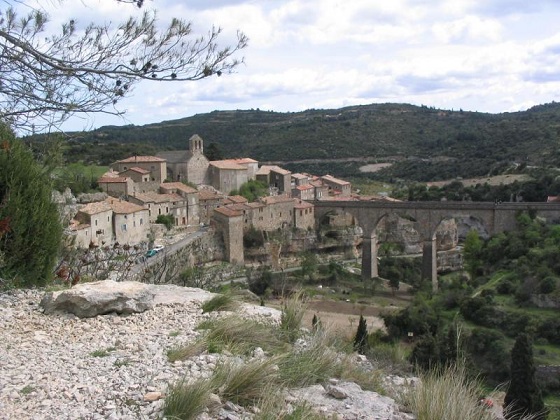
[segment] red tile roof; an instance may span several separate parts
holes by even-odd
[[[134,156],[121,160],[117,161],[117,163],[124,163],[143,162],[166,162],[166,160],[155,156]]]
[[[213,211],[221,214],[227,217],[235,217],[242,216],[243,213],[237,210],[232,209],[227,207],[221,207],[214,209],[215,210]]]
[[[341,180],[330,175],[325,175],[321,177],[324,180],[341,186],[350,185],[350,182],[342,180]]]
[[[97,182],[100,183],[126,183],[131,178],[125,177],[101,177],[103,178],[99,178]]]
[[[293,198],[283,195],[279,195],[277,196],[269,196],[261,198],[261,201],[267,205],[273,204],[293,201]]]
[[[182,191],[186,193],[196,193],[199,191],[181,182],[170,182],[168,183],[164,183],[160,184],[160,187],[165,189],[167,190],[172,189],[176,189]]]
[[[136,204],[121,200],[112,198],[105,199],[110,206],[114,213],[121,214],[128,214],[146,210],[145,208]]]
[[[244,166],[229,160],[221,160],[219,161],[212,161],[211,160],[210,165],[220,169],[227,170],[246,170],[246,167]]]
[[[86,205],[79,209],[79,212],[90,215],[96,214],[104,212],[111,211],[112,209],[109,203],[105,201],[100,201],[102,202],[94,202],[86,204]]]
[[[137,167],[133,167],[131,168],[130,168],[126,171],[133,171],[142,174],[148,174],[151,172],[148,170]],[[125,171],[124,171],[120,173],[127,172]]]

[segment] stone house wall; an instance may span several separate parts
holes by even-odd
[[[314,229],[315,225],[315,220],[314,207],[311,205],[305,206],[307,205],[296,205],[294,209],[294,226],[299,229],[305,230],[310,229]]]
[[[291,226],[293,225],[294,200],[287,200],[285,201],[267,203],[263,209],[258,209],[253,218],[253,224],[255,229],[269,231]]]
[[[92,243],[99,246],[104,242],[108,244],[112,241],[114,234],[113,230],[112,217],[113,214],[111,209],[107,209],[93,214],[89,214],[79,211],[75,218],[81,223],[90,227],[80,228],[76,241],[76,246],[80,248],[87,248]]]
[[[114,215],[114,227],[115,241],[122,245],[123,244],[136,244],[146,240],[149,232],[148,214],[148,210],[141,210],[136,212],[126,214],[116,213]]]
[[[217,232],[222,232],[225,249],[225,257],[227,261],[237,264],[244,264],[243,231],[243,214],[223,207],[215,210],[212,217],[212,221]]]
[[[98,182],[98,184],[102,191],[108,195],[114,197],[119,197],[126,196],[133,193],[134,189],[134,183],[131,178],[115,179],[105,179],[101,178]]]

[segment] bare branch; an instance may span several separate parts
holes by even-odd
[[[33,124],[37,128],[59,124],[74,114],[102,112],[119,115],[125,111],[115,108],[119,101],[131,93],[135,84],[143,80],[158,81],[195,81],[208,77],[232,72],[243,60],[234,57],[238,51],[246,47],[248,39],[243,33],[238,32],[236,45],[220,48],[217,43],[222,28],[212,28],[205,36],[193,37],[191,23],[178,19],[173,19],[165,31],[158,31],[156,13],[145,11],[139,19],[131,18],[115,27],[109,24],[101,25],[91,24],[81,31],[77,30],[75,21],[71,20],[63,25],[59,34],[45,37],[48,20],[47,13],[34,9],[27,15],[20,18],[12,7],[0,8],[0,119],[9,123],[16,129],[29,130]],[[116,0],[140,6],[143,1],[129,0]]]

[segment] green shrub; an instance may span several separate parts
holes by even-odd
[[[156,219],[155,223],[160,224],[162,224],[169,230],[174,226],[175,222],[173,215],[158,215]]]

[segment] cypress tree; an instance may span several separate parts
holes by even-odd
[[[523,333],[517,337],[511,353],[511,378],[509,387],[504,400],[504,416],[509,420],[516,420],[521,419],[525,416],[530,416],[534,419],[541,420],[546,418],[546,413],[541,393],[536,383],[532,346],[531,340],[527,334]]]
[[[20,141],[16,140],[8,128],[0,124],[0,220],[3,226],[0,238],[0,255],[2,259],[0,266],[0,276],[7,280],[13,280],[16,285],[25,287],[44,286],[51,276],[61,241],[62,230],[57,207],[52,200],[52,184],[50,171],[34,159],[30,150]]]
[[[359,323],[354,340],[354,350],[363,355],[366,348],[368,331],[367,330],[367,323],[364,317],[360,315]]]

